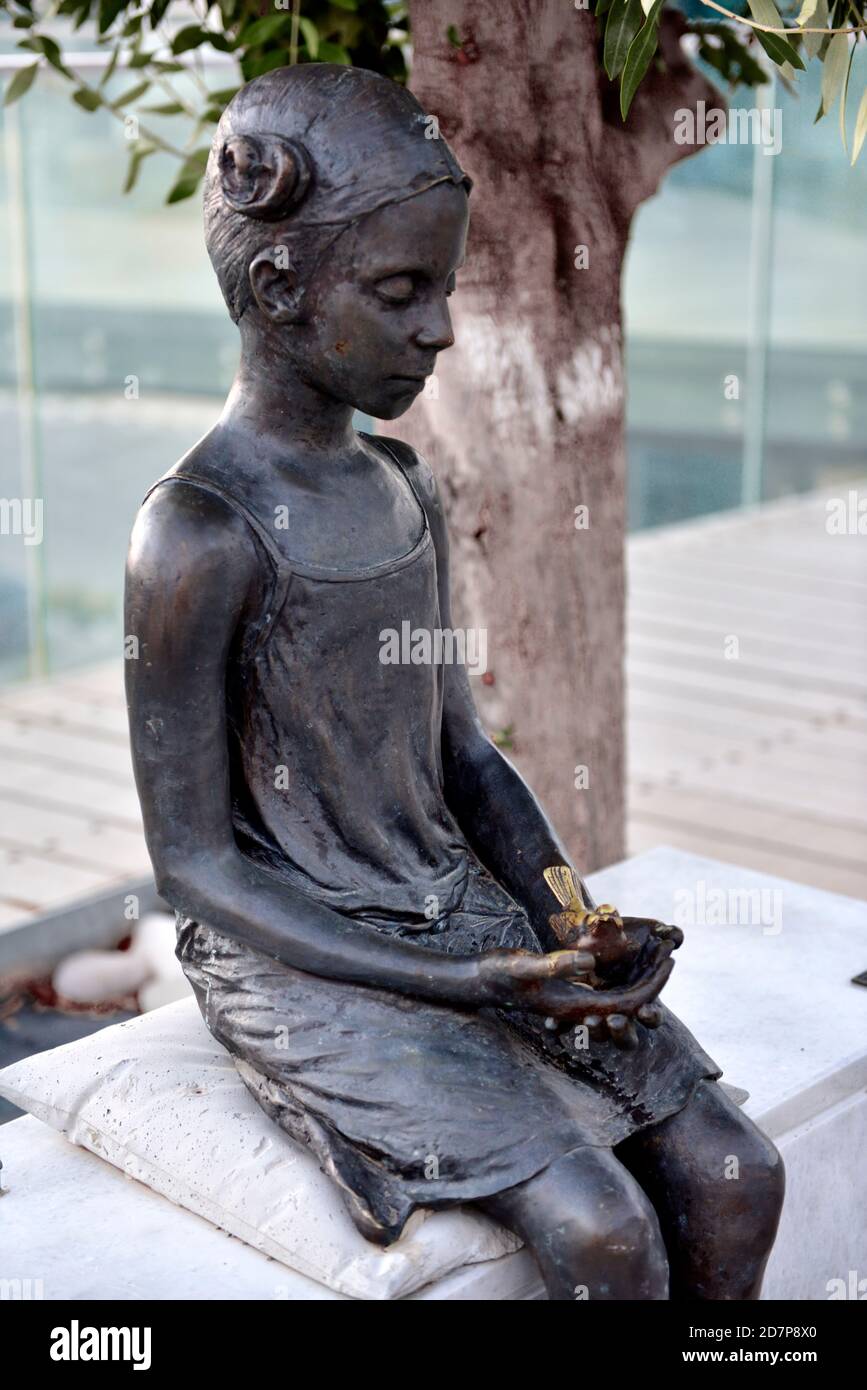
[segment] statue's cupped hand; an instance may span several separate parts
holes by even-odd
[[[639,950],[630,980],[616,989],[591,989],[579,978],[594,970],[595,958],[585,951],[561,950],[539,956],[530,952],[507,950],[486,951],[477,958],[480,983],[486,1002],[500,1007],[525,1009],[544,1016],[552,1028],[560,1029],[583,1024],[595,1038],[607,1037],[627,1048],[637,1044],[636,1023],[648,1027],[657,1027],[661,1017],[653,1003],[670,975],[674,963],[668,958],[677,943],[650,930]]]

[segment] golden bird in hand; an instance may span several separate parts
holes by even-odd
[[[627,965],[641,949],[626,933],[621,916],[612,905],[601,905],[594,909],[588,909],[580,895],[572,870],[563,864],[544,869],[543,877],[564,911],[550,915],[549,924],[564,948],[578,949],[592,953],[597,964],[608,974],[612,968]],[[602,980],[595,970],[585,975],[582,982],[594,988],[602,984]]]

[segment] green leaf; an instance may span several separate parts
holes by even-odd
[[[238,86],[215,90],[208,92],[208,101],[224,106],[230,102],[240,89]]]
[[[327,41],[321,41],[319,48],[319,61],[352,66],[352,60],[351,55],[343,46]]]
[[[97,92],[87,88],[80,88],[72,94],[73,101],[85,110],[89,112],[97,111],[103,104],[103,99]]]
[[[750,10],[755,20],[759,23],[781,29],[785,27],[774,0],[748,0]]]
[[[630,46],[643,21],[641,0],[615,0],[609,12],[605,32],[603,51],[603,59],[605,70],[609,78],[613,80],[619,76],[623,69]]]
[[[22,48],[26,47],[35,52],[42,53],[49,64],[66,76],[73,76],[63,62],[60,48],[54,40],[44,35],[37,35],[32,38],[17,45]]]
[[[625,120],[638,87],[648,68],[656,51],[658,40],[658,22],[663,0],[656,0],[642,28],[635,36],[629,48],[621,79],[620,100],[621,117]]]
[[[839,33],[832,36],[825,54],[823,65],[821,95],[821,101],[817,120],[828,113],[833,106],[844,79],[848,58],[848,46],[847,35]]]
[[[768,56],[782,69],[788,64],[800,70],[805,70],[805,64],[795,48],[786,40],[781,38],[777,35],[754,30],[755,37]]]
[[[331,0],[331,3],[338,8],[348,11],[353,11],[357,10],[357,0]]]
[[[241,66],[243,75],[246,81],[288,64],[288,49],[280,48],[254,56],[248,51],[241,57]]]
[[[855,46],[853,42],[849,54],[848,63],[842,87],[839,116],[840,132],[844,151],[848,155],[848,144],[846,124],[846,106],[849,82],[855,51]]]
[[[459,49],[463,46],[456,26],[452,24],[448,26],[446,33],[447,39],[451,45]]]
[[[185,113],[183,105],[177,102],[171,102],[162,104],[140,107],[141,113],[155,114],[166,116],[172,116]]]
[[[152,145],[137,144],[131,152],[125,181],[122,189],[123,193],[128,193],[135,187],[143,160],[155,152],[156,147]]]
[[[320,36],[319,31],[314,23],[308,18],[303,16],[299,16],[299,26],[304,36],[305,44],[308,53],[311,59],[315,60],[319,51],[320,41]]]
[[[801,70],[805,70],[805,65],[796,48],[783,36],[778,34],[766,33],[760,30],[753,30],[755,37],[768,56],[781,68],[786,62]],[[785,27],[778,10],[773,0],[749,0],[749,6],[756,22],[781,28]]]
[[[171,51],[177,55],[195,48],[208,41],[210,37],[209,33],[200,26],[196,25],[190,25],[179,30],[172,40]]]
[[[6,87],[4,98],[4,106],[10,105],[24,95],[32,85],[40,65],[38,61],[18,70]]]
[[[133,104],[150,88],[151,84],[148,79],[137,84],[115,99],[111,101],[110,106],[114,110]]]
[[[100,0],[98,24],[98,31],[101,35],[108,30],[122,11],[126,8],[128,0]]]
[[[810,28],[827,28],[829,20],[829,12],[827,0],[819,0],[810,21]],[[824,34],[806,33],[803,36],[803,48],[810,59],[816,57],[824,41]]]
[[[114,72],[118,62],[120,51],[120,46],[118,43],[114,48],[105,70],[98,84],[100,88],[104,88],[112,76]]]
[[[150,9],[150,25],[152,30],[155,30],[164,17],[172,0],[153,0]]]
[[[796,21],[799,26],[805,25],[812,17],[815,13],[818,4],[818,0],[804,0]]]
[[[268,42],[291,24],[291,15],[284,13],[274,15],[268,15],[258,19],[245,26],[240,35],[240,42],[243,47],[250,48]]]
[[[166,200],[168,204],[173,204],[183,200],[193,195],[198,187],[204,173],[209,154],[209,148],[203,147],[187,157],[173,186]]]
[[[854,130],[851,163],[854,167],[867,135],[867,89],[865,89],[858,108]]]

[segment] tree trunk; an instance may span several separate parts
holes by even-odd
[[[624,126],[617,108],[617,91],[600,66],[595,18],[564,0],[418,0],[410,5],[414,51],[410,85],[474,180],[470,245],[453,304],[457,345],[441,356],[430,390],[396,429],[428,458],[441,484],[452,536],[454,623],[488,630],[488,676],[472,681],[483,720],[534,788],[582,871],[613,861],[624,853],[624,556],[625,506],[624,407],[620,278],[631,218],[638,203],[654,191],[667,166],[692,150],[673,142],[674,111],[718,96],[680,53],[678,15],[665,14],[661,45],[667,67],[649,72]],[[446,33],[453,24],[463,45],[457,49]]]

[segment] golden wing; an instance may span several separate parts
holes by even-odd
[[[576,899],[581,900],[571,867],[563,865],[556,865],[543,870],[543,876],[547,885],[562,906],[566,907]]]

